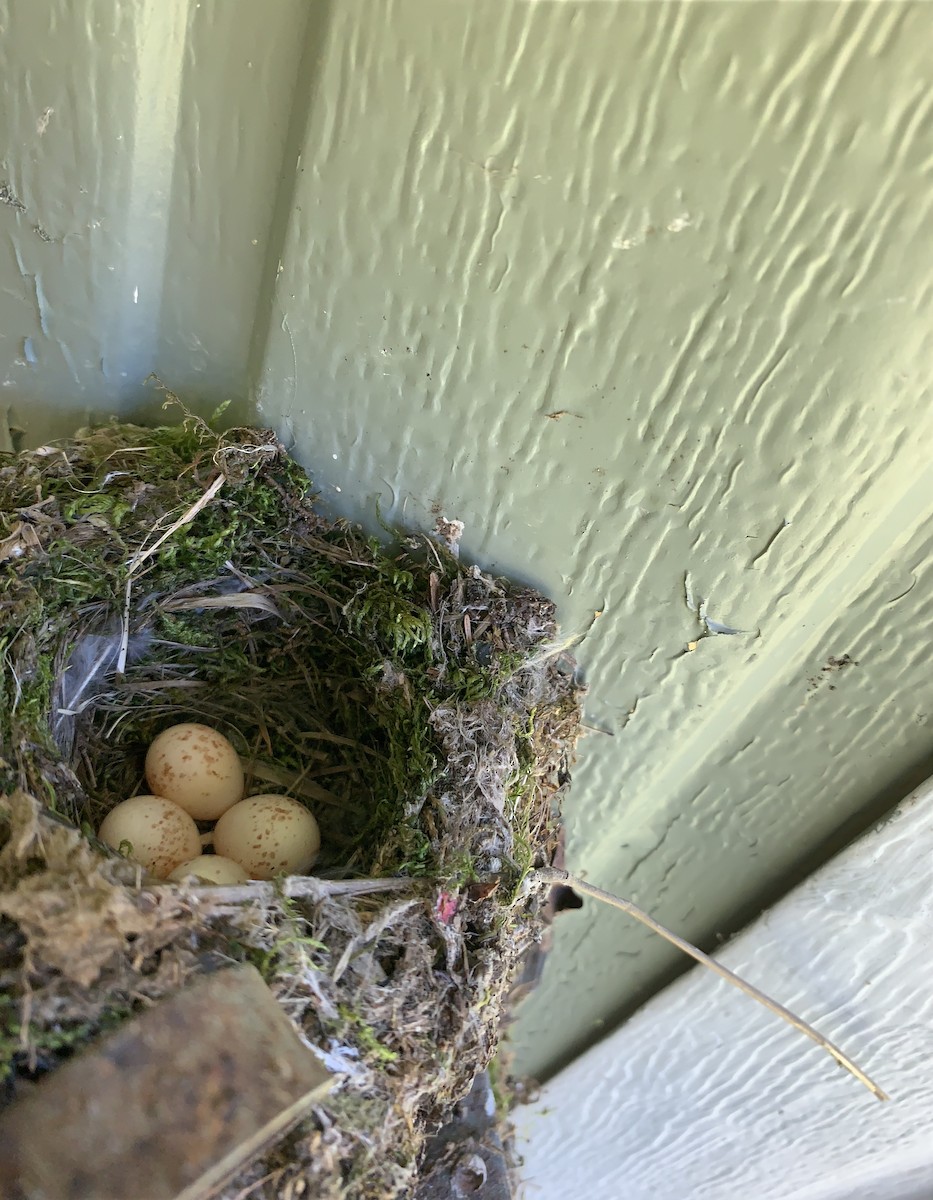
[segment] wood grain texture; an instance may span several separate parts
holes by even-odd
[[[721,961],[779,998],[831,1036],[881,1081],[893,1099],[881,1105],[814,1046],[699,967],[653,999],[632,1020],[553,1079],[519,1121],[527,1200],[583,1195],[592,1200],[729,1200],[746,1195],[761,1200],[918,1200],[933,1193],[933,966],[933,871],[933,785],[926,783],[886,820],[803,884],[718,954]]]

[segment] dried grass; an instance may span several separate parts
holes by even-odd
[[[557,806],[580,729],[580,697],[571,659],[559,650],[551,603],[463,564],[443,545],[419,536],[386,547],[345,523],[329,523],[314,511],[309,481],[267,431],[237,430],[222,437],[187,415],[179,425],[155,430],[116,425],[80,434],[68,443],[0,460],[0,757],[0,1061],[9,1100],[32,1079],[146,1004],[224,961],[255,961],[301,1034],[342,1077],[330,1101],[237,1179],[228,1195],[376,1198],[410,1195],[425,1134],[440,1122],[496,1051],[504,1005],[517,965],[540,935],[538,890],[521,886],[531,869],[550,865],[556,842]],[[141,788],[144,749],[157,730],[185,718],[207,721],[235,740],[257,790],[284,789],[313,808],[327,847],[315,877],[236,889],[186,888],[155,883],[93,841],[93,831],[110,806]]]

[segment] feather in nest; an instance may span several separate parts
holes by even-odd
[[[63,755],[70,758],[75,734],[75,720],[99,695],[110,687],[114,679],[121,643],[121,630],[118,624],[103,631],[81,635],[72,646],[65,666],[58,674],[51,707],[51,732]],[[143,630],[130,637],[127,663],[140,661],[146,654],[152,641],[151,631]]]

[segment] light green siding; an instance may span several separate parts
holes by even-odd
[[[933,759],[933,689],[926,660],[933,499],[930,317],[931,7],[922,3],[614,3],[236,0],[76,0],[42,4],[0,3],[0,176],[14,201],[0,207],[0,401],[34,438],[71,426],[88,409],[135,412],[149,371],[207,405],[234,395],[242,414],[273,425],[310,468],[334,510],[430,525],[433,508],[465,521],[464,553],[541,586],[558,599],[567,631],[592,628],[579,653],[590,685],[587,738],[568,807],[570,866],[632,897],[685,935],[712,945],[870,811],[899,794]],[[522,1064],[539,1072],[574,1053],[671,973],[676,953],[615,915],[587,909],[560,918],[549,972],[517,1029]],[[848,653],[859,665],[822,670]]]

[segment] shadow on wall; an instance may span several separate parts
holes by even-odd
[[[734,914],[734,919],[728,928],[718,927],[696,941],[700,949],[714,957],[724,942],[732,938],[769,908],[776,904],[831,859],[877,824],[882,823],[901,801],[933,775],[933,752],[921,757],[898,775],[866,805],[843,822],[831,836],[816,846],[779,880],[765,886]],[[547,1083],[584,1052],[600,1042],[659,991],[668,986],[691,968],[702,969],[684,956],[671,970],[652,980],[627,1003],[613,1012],[592,1036],[577,1043],[555,1063],[551,1071],[543,1073],[539,1082]],[[903,1200],[927,1200],[928,1193],[903,1192]],[[826,1200],[838,1200],[834,1194]]]

